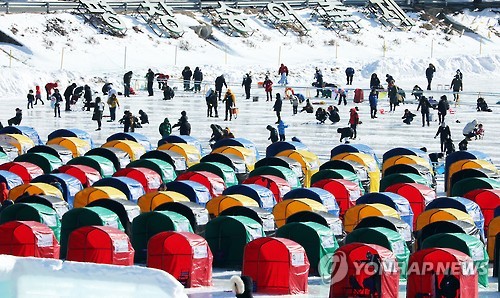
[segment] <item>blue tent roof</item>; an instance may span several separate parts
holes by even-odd
[[[220,147],[227,146],[241,146],[254,151],[257,160],[258,160],[260,159],[260,155],[257,149],[255,144],[251,141],[247,139],[243,138],[229,138],[225,139],[222,139],[213,144],[212,149],[216,149]]]
[[[480,230],[484,238],[484,217],[480,207],[473,201],[463,197],[458,197],[441,197],[437,198],[432,201],[426,206],[425,210],[444,208],[451,208],[459,210],[468,213],[473,219],[478,229]]]
[[[285,150],[308,150],[308,147],[304,144],[300,142],[288,141],[280,141],[269,145],[266,149],[266,157],[270,157],[275,156],[280,152],[284,151]]]
[[[200,141],[197,139],[191,136],[183,135],[172,135],[165,137],[158,141],[158,147],[164,144],[169,143],[183,143],[192,145],[196,147],[202,156],[206,155],[206,153]]]
[[[223,195],[238,194],[245,195],[249,197],[258,202],[260,207],[266,210],[271,211],[276,204],[276,201],[274,195],[271,190],[260,185],[254,184],[240,184],[238,185],[231,186],[223,191]]]
[[[413,219],[414,215],[409,202],[406,198],[397,194],[388,192],[382,192],[378,193],[369,193],[364,195],[360,197],[356,200],[356,205],[363,204],[367,204],[380,203],[390,207],[396,210],[400,215],[402,220],[406,222],[412,229],[413,225]]]
[[[380,162],[374,151],[370,146],[363,144],[342,144],[335,147],[331,150],[331,154],[330,156],[331,158],[339,154],[344,153],[363,153],[371,155],[376,161],[379,165],[380,167]]]
[[[68,174],[62,173],[54,173],[48,174],[41,175],[33,179],[32,182],[40,182],[49,184],[53,182],[58,182],[61,184],[63,197],[68,204],[73,208],[74,197],[76,193],[83,189],[82,183],[76,178]]]
[[[399,148],[394,148],[389,150],[383,154],[383,162],[392,157],[402,155],[411,155],[418,156],[424,158],[430,162],[429,158],[426,152],[423,151],[417,148],[409,148],[397,147]]]
[[[334,214],[332,215],[338,216],[340,212],[340,209],[334,196],[329,192],[323,189],[316,187],[311,187],[307,188],[297,188],[292,190],[288,192],[283,196],[283,200],[298,198],[308,198],[321,203],[325,206],[329,213]]]
[[[150,151],[152,150],[152,146],[150,142],[148,137],[144,135],[139,133],[129,132],[119,132],[121,133],[116,133],[110,136],[106,139],[107,142],[115,140],[129,140],[134,141],[140,144],[144,147],[146,151]]]
[[[205,207],[207,201],[208,202],[211,198],[209,190],[202,184],[194,181],[186,180],[181,181],[173,181],[166,184],[167,190],[177,192],[182,194],[189,198],[191,202],[197,203]]]
[[[137,202],[139,197],[145,194],[143,186],[137,181],[131,178],[127,177],[110,177],[108,178],[104,178],[99,180],[95,182],[92,186],[108,186],[113,187],[123,192],[127,197],[129,201]]]
[[[24,183],[21,177],[20,177],[16,174],[8,171],[2,170],[0,170],[0,182],[5,182],[7,186],[8,189],[11,189],[15,187]]]
[[[40,138],[38,133],[34,128],[26,126],[7,126],[1,129],[0,130],[0,134],[21,134],[26,136],[30,138],[35,144],[36,145],[42,145],[44,144]]]
[[[91,148],[94,148],[94,144],[92,139],[89,133],[80,129],[74,128],[70,128],[66,129],[59,129],[54,131],[48,135],[48,140],[50,140],[59,137],[76,137],[83,140],[88,142],[91,146]]]
[[[448,188],[448,183],[449,167],[454,163],[458,161],[467,159],[478,160],[486,160],[491,162],[491,158],[486,154],[482,152],[473,150],[469,150],[471,151],[456,151],[446,156],[445,163],[445,180],[444,178],[445,186],[445,190],[449,189]]]

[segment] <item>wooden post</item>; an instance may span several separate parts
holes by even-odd
[[[337,60],[338,56],[338,41],[335,41],[335,57]]]
[[[62,48],[61,55],[60,69],[63,69],[64,52],[64,48]]]
[[[124,51],[124,69],[128,68],[127,67],[127,46],[125,46]]]
[[[12,66],[12,50],[10,50],[9,53],[9,68],[13,67]]]
[[[278,54],[278,66],[280,66],[281,60],[281,50],[282,48],[280,44]]]
[[[431,53],[430,57],[433,58],[433,51],[434,43],[434,39],[432,39],[431,44]]]

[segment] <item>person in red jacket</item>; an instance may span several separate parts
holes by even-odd
[[[44,103],[41,97],[41,93],[40,86],[37,85],[35,88],[35,100],[34,105],[36,105],[39,99],[41,102],[43,106],[44,104]]]
[[[272,94],[272,90],[273,82],[268,78],[270,77],[266,76],[264,82],[263,81],[263,86],[265,90],[266,94],[266,101],[272,101],[273,97]]]
[[[53,89],[54,89],[58,87],[58,83],[56,82],[52,83],[50,82],[45,85],[45,89],[47,94],[47,100],[50,101],[50,98],[52,94]]]
[[[358,124],[361,124],[361,121],[359,120],[359,116],[357,112],[359,111],[359,108],[357,107],[350,109],[350,115],[349,124],[353,131],[353,137],[352,135],[351,139],[356,139],[357,133],[356,129]]]
[[[279,75],[280,75],[280,79],[278,83],[281,85],[287,85],[288,83],[287,79],[288,75],[288,70],[287,66],[286,66],[282,63],[278,71]]]

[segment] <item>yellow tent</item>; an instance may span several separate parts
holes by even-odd
[[[500,231],[500,216],[496,217],[490,221],[488,228],[487,237],[487,249],[489,257],[489,260],[492,261],[494,260],[494,252],[496,241],[496,236]]]
[[[247,168],[248,172],[251,172],[254,168],[256,161],[256,157],[253,150],[244,147],[238,146],[224,146],[217,148],[212,151],[214,153],[228,154],[232,154],[237,156],[244,160],[245,164]]]
[[[362,153],[341,153],[331,158],[331,160],[351,160],[357,162],[365,167],[367,172],[370,179],[370,187],[369,192],[379,192],[380,188],[380,183],[381,175],[380,170],[376,161],[373,156],[368,154]]]
[[[476,225],[472,218],[469,214],[459,210],[451,208],[440,208],[438,209],[431,209],[423,212],[417,217],[416,226],[416,230],[419,231],[427,225],[434,222],[449,220],[459,220],[466,221],[470,223]]]
[[[236,194],[231,195],[221,195],[213,198],[206,203],[206,207],[211,217],[217,217],[220,213],[229,208],[235,206],[259,207],[258,203],[250,197],[244,195]]]
[[[303,175],[304,173],[304,187],[310,187],[310,183],[312,175],[319,171],[320,162],[318,156],[313,153],[306,150],[295,150],[289,149],[278,153],[277,156],[283,156],[288,157],[295,160],[301,164]]]
[[[8,197],[10,200],[14,201],[22,195],[26,193],[30,195],[49,195],[57,197],[63,199],[63,196],[60,190],[56,187],[46,183],[29,183],[25,184],[19,185],[10,190]]]
[[[102,199],[120,199],[127,200],[127,196],[121,191],[113,187],[107,186],[97,186],[95,187],[91,187],[85,188],[75,194],[73,206],[75,208],[82,208],[86,206],[90,203],[97,200]]]
[[[129,154],[131,161],[133,161],[139,159],[146,151],[144,147],[145,146],[143,146],[137,142],[129,140],[114,140],[106,143],[101,146],[102,147],[111,148],[117,148],[127,152]]]
[[[451,191],[452,187],[450,185],[452,176],[457,172],[464,169],[481,168],[482,168],[493,171],[494,172],[498,172],[497,168],[493,164],[488,161],[484,160],[476,160],[467,159],[463,160],[460,160],[455,162],[450,165],[447,179],[447,183],[448,187],[447,194],[448,196],[451,195]]]
[[[149,193],[143,195],[139,198],[137,203],[143,213],[152,211],[156,209],[160,205],[170,202],[190,202],[189,198],[182,194],[174,191],[158,191]]]
[[[327,212],[326,207],[322,204],[318,202],[311,199],[303,198],[293,199],[284,200],[275,205],[273,209],[273,213],[277,227],[279,228],[285,224],[288,217],[296,213],[303,211],[311,211],[316,212],[320,211]]]
[[[59,137],[51,139],[47,143],[47,145],[53,144],[56,145],[60,145],[70,150],[71,150],[73,157],[84,156],[85,153],[91,149],[91,145],[86,141],[83,140],[76,137]]]
[[[180,154],[186,158],[186,162],[188,166],[189,167],[200,162],[201,156],[201,155],[198,149],[194,146],[189,144],[179,143],[166,143],[157,148],[159,149],[157,150],[166,150],[176,152]]]
[[[386,205],[378,203],[373,204],[362,204],[354,206],[348,209],[345,214],[344,219],[344,230],[349,233],[353,231],[357,224],[363,219],[367,217],[376,216],[388,216],[396,218],[400,218],[398,212],[394,209]]]
[[[28,137],[24,135],[20,134],[4,134],[0,135],[0,142],[8,143],[9,144],[16,147],[20,155],[27,153],[28,150],[35,146],[35,143]]]
[[[408,155],[400,155],[398,156],[394,156],[386,160],[383,164],[382,170],[382,174],[384,173],[386,169],[394,165],[399,164],[415,164],[423,166],[430,170],[430,172],[434,174],[432,166],[429,162],[429,161],[423,158],[418,156]]]

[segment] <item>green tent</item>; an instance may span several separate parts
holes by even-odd
[[[53,231],[55,236],[58,241],[60,240],[61,230],[61,222],[57,213],[55,210],[45,205],[37,203],[16,203],[5,208],[0,214],[0,224],[11,221],[19,220],[22,221],[34,221],[42,223],[48,226]]]
[[[186,171],[205,171],[210,172],[222,178],[224,181],[227,187],[233,186],[239,183],[234,169],[227,165],[219,162],[201,162],[191,166]]]
[[[394,253],[400,269],[400,279],[406,279],[407,275],[408,264],[410,253],[405,241],[399,233],[390,229],[382,227],[371,227],[369,228],[362,228],[353,230],[352,232],[348,234],[345,240],[345,244],[357,242],[369,244],[377,244],[390,250]]]
[[[451,196],[458,196],[463,197],[467,192],[478,189],[500,189],[500,181],[491,178],[475,177],[466,178],[455,183],[452,188]]]
[[[64,214],[62,218],[61,237],[60,246],[61,258],[66,258],[67,247],[69,236],[74,230],[84,226],[111,226],[125,232],[125,231],[117,214],[103,207],[85,207],[83,208],[77,208],[70,210]]]
[[[290,185],[292,189],[298,188],[302,187],[300,183],[300,179],[297,176],[294,171],[288,168],[280,166],[262,166],[255,169],[249,173],[249,177],[257,176],[262,175],[273,175],[285,179]]]
[[[290,223],[287,223],[276,231],[276,236],[289,239],[294,241],[301,245],[305,250],[310,263],[310,274],[317,274],[323,277],[330,277],[331,273],[333,256],[334,252],[339,248],[336,238],[331,229],[328,228],[316,222],[294,222]]]
[[[359,185],[361,191],[364,193],[364,188],[361,181],[358,176],[354,173],[350,171],[341,169],[323,169],[319,171],[312,175],[311,180],[311,185],[318,181],[331,178],[332,179],[344,179],[355,183]]]
[[[214,257],[213,262],[213,267],[226,267],[241,268],[243,261],[244,246],[253,240],[264,236],[263,227],[256,221],[245,216],[220,216],[206,223],[205,238],[209,245]]]
[[[386,188],[392,185],[399,183],[415,183],[425,185],[431,188],[432,188],[432,186],[426,178],[416,174],[410,173],[396,173],[388,175],[387,175],[383,177],[380,181],[380,192],[382,192],[386,190]]]
[[[174,231],[193,232],[193,230],[188,219],[184,216],[178,213],[171,211],[153,211],[149,212],[143,213],[134,218],[132,223],[131,242],[135,252],[135,262],[144,262],[147,257],[147,247],[149,239],[160,232],[167,231]]]
[[[112,176],[116,170],[112,161],[104,157],[95,155],[90,155],[88,156],[82,156],[71,159],[67,164],[70,165],[85,165],[95,169],[99,172],[102,178],[106,178]]]
[[[7,163],[11,161],[9,157],[5,152],[1,151],[0,152],[0,164],[2,164]]]
[[[44,174],[50,174],[53,170],[58,168],[63,165],[61,159],[50,154],[46,153],[38,152],[33,153],[26,153],[19,156],[14,159],[14,161],[19,162],[29,162],[34,164],[38,166],[43,170]]]
[[[140,159],[129,163],[126,167],[129,168],[133,168],[142,167],[150,169],[157,173],[161,176],[163,182],[166,183],[173,181],[177,178],[176,172],[174,167],[169,163],[160,159],[152,158],[146,158],[144,159]]]
[[[422,249],[435,247],[455,249],[464,253],[471,257],[478,274],[478,283],[484,287],[488,287],[488,267],[489,257],[485,245],[477,238],[468,234],[458,233],[439,233],[425,239],[422,244]]]

